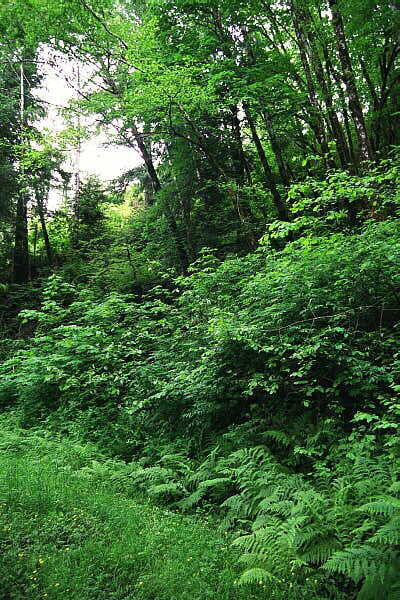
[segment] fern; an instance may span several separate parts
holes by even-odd
[[[239,494],[234,494],[236,495],[231,496],[221,504],[221,507],[230,509],[234,512],[239,513],[243,507],[244,500],[243,496]]]
[[[293,445],[293,441],[291,439],[287,434],[282,431],[274,430],[269,430],[263,433],[264,437],[272,439],[275,442],[279,445],[285,447],[283,448],[288,448]]]
[[[399,575],[400,571],[400,562],[398,557],[395,557],[392,562],[389,563],[384,570],[379,573],[375,573],[367,576],[357,596],[357,600],[375,600],[378,598],[383,598],[386,600],[397,600],[400,596],[400,579]]]
[[[360,581],[366,577],[373,576],[384,571],[387,557],[385,553],[369,545],[365,544],[361,546],[353,548],[347,548],[342,551],[335,552],[323,566],[323,568],[333,573],[339,573],[348,576],[356,582]]]
[[[226,477],[220,477],[218,478],[210,479],[200,482],[199,487],[199,489],[206,490],[218,487],[218,488],[223,487],[227,484],[230,483],[230,479]]]
[[[169,469],[158,466],[152,466],[154,467],[143,468],[132,472],[131,476],[135,482],[143,482],[164,481],[174,477],[175,473],[172,469]]]
[[[153,496],[157,497],[166,496],[170,496],[174,497],[177,496],[181,496],[184,492],[183,488],[182,488],[181,484],[173,482],[163,483],[164,484],[153,485],[148,488],[148,493]]]
[[[192,508],[196,505],[202,500],[206,493],[206,489],[198,489],[188,496],[177,502],[177,506],[183,510],[188,510]]]
[[[358,508],[359,511],[366,512],[370,514],[377,515],[382,515],[392,517],[396,512],[400,512],[400,500],[394,497],[390,496],[383,496],[369,503],[365,504]]]
[[[326,562],[338,549],[339,545],[336,539],[332,538],[323,538],[321,539],[314,539],[312,547],[310,547],[305,551],[301,553],[301,557],[305,563],[315,565],[320,565]]]
[[[393,518],[386,524],[379,528],[377,532],[370,538],[369,542],[373,544],[381,544],[385,545],[392,546],[400,545],[400,515]]]
[[[166,454],[161,457],[160,460],[161,463],[177,471],[181,470],[188,473],[191,469],[188,463],[188,459],[184,456],[180,454]]]
[[[279,579],[266,570],[261,568],[252,568],[245,571],[241,576],[238,581],[239,585],[257,584],[261,584],[265,582],[274,583]]]

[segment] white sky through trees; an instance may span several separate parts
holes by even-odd
[[[106,131],[96,135],[82,143],[80,166],[81,179],[84,180],[91,175],[95,175],[105,182],[115,179],[124,172],[141,164],[141,158],[133,149],[114,145],[108,145],[108,137]],[[45,119],[41,120],[39,127],[42,131],[47,130],[52,135],[59,133],[67,126],[60,113],[60,109],[67,106],[70,100],[78,98],[78,94],[74,87],[74,64],[61,59],[51,66],[46,64],[42,68],[43,78],[41,87],[35,91],[35,95],[44,101],[47,106],[48,113]],[[49,199],[49,209],[54,209],[61,200],[61,193],[54,188]],[[73,170],[74,166],[75,153],[73,149],[66,153],[65,169],[69,171]],[[47,58],[47,54],[44,50],[44,63]],[[81,124],[85,126],[85,120],[81,118]],[[54,62],[53,56],[50,62]]]

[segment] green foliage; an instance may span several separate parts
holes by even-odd
[[[2,552],[0,571],[2,584],[1,595],[14,600],[46,598],[59,599],[66,597],[77,600],[134,598],[148,600],[156,597],[163,600],[217,598],[250,598],[255,600],[264,596],[264,591],[256,589],[249,593],[235,589],[235,554],[227,548],[227,540],[212,530],[212,524],[203,519],[188,518],[144,504],[141,499],[128,493],[118,493],[118,478],[111,479],[123,467],[116,462],[107,461],[94,446],[83,446],[70,439],[59,442],[42,432],[36,431],[27,433],[12,423],[3,421],[0,433],[0,446],[2,450],[0,477],[0,545]]]
[[[35,336],[2,365],[1,395],[4,406],[18,406],[25,426],[41,422],[54,430],[97,441],[112,454],[132,460],[126,465],[93,458],[80,466],[80,478],[101,482],[108,479],[120,490],[134,489],[151,499],[186,511],[218,509],[222,527],[234,532],[244,571],[239,580],[241,586],[265,586],[271,597],[373,598],[377,588],[389,600],[398,590],[399,459],[400,431],[397,376],[398,340],[392,330],[397,321],[398,256],[399,250],[397,222],[370,223],[360,234],[302,239],[273,254],[263,249],[249,257],[222,262],[207,254],[193,266],[191,276],[176,280],[172,290],[156,287],[140,304],[131,295],[111,294],[95,303],[96,293],[53,276],[47,282],[40,310],[24,310],[21,319],[36,326]],[[10,450],[15,442],[12,438],[5,446]]]
[[[132,296],[112,294],[93,305],[94,292],[61,282],[57,277],[50,279],[41,311],[23,313],[24,320],[37,322],[38,334],[22,353],[3,366],[2,395],[5,401],[7,392],[27,399],[38,413],[53,398],[56,406],[86,410],[100,405],[127,420],[144,419],[150,428],[155,421],[162,428],[191,427],[198,437],[213,428],[225,427],[250,413],[259,418],[288,410],[294,419],[306,411],[328,418],[334,417],[344,423],[361,411],[382,414],[382,407],[393,398],[398,347],[391,328],[397,321],[398,301],[397,297],[399,248],[397,222],[370,223],[360,235],[347,236],[340,234],[324,238],[305,238],[289,245],[283,253],[271,254],[267,249],[245,258],[226,261],[217,269],[199,263],[191,276],[175,282],[175,291],[157,289],[142,303],[137,304]],[[296,456],[310,451],[297,442]]]
[[[245,570],[239,582],[244,585],[260,582],[280,598],[291,582],[295,597],[371,597],[379,584],[389,600],[397,590],[400,420],[397,380],[399,349],[395,328],[398,321],[398,291],[399,234],[396,220],[369,223],[360,233],[349,235],[335,233],[325,237],[308,236],[290,244],[281,252],[263,248],[248,257],[222,261],[207,252],[192,266],[190,276],[177,278],[169,288],[158,286],[139,303],[132,295],[112,293],[100,300],[94,291],[64,281],[59,275],[48,280],[40,310],[22,311],[21,320],[35,324],[36,333],[24,348],[2,364],[0,391],[4,407],[18,405],[25,426],[46,422],[46,427],[94,440],[113,454],[131,460],[115,478],[122,490],[129,486],[151,499],[186,511],[218,509],[223,527],[234,532]],[[81,472],[87,477],[114,479],[109,467],[94,461]]]
[[[288,192],[288,201],[292,218],[289,223],[274,222],[268,227],[267,232],[263,239],[264,243],[274,240],[301,235],[325,235],[330,232],[352,232],[369,219],[385,220],[389,215],[398,215],[399,207],[399,165],[397,151],[393,151],[393,158],[383,161],[375,168],[366,173],[359,175],[351,174],[345,171],[337,171],[329,173],[325,180],[308,177],[297,183],[292,185]]]
[[[398,497],[400,466],[398,457],[390,460],[377,456],[378,445],[371,439],[367,441],[354,436],[337,440],[335,445],[324,459],[315,461],[312,474],[295,474],[265,446],[243,448],[227,454],[219,445],[199,466],[179,456],[179,467],[171,470],[159,466],[168,462],[169,455],[161,456],[158,466],[139,469],[132,464],[134,480],[141,479],[141,489],[146,489],[146,480],[164,482],[158,486],[160,491],[171,492],[179,491],[178,496],[186,495],[175,504],[182,509],[189,510],[198,505],[205,508],[216,503],[221,503],[221,528],[234,530],[236,538],[233,544],[242,551],[240,562],[247,566],[240,579],[240,584],[267,583],[276,591],[284,584],[291,583],[294,594],[312,593],[317,597],[373,598],[378,589],[384,598],[394,598],[398,589],[399,501]],[[396,495],[379,497],[379,493],[391,493]],[[168,501],[175,501],[176,495],[172,492]],[[147,490],[152,495],[152,484]],[[334,463],[336,468],[327,468]]]
[[[156,0],[30,0],[13,0],[0,6],[2,74],[0,78],[0,279],[0,360],[0,500],[1,592],[8,599],[52,598],[161,600],[227,598],[391,600],[400,596],[400,502],[399,313],[400,309],[399,158],[399,2],[371,1]],[[41,113],[31,91],[38,82],[37,63],[55,58],[80,69],[79,96],[63,111],[70,123],[57,142],[33,129]],[[68,191],[71,177],[62,167],[64,152],[79,151],[83,139],[104,130],[108,144],[126,145],[139,155],[143,164],[121,175],[108,189],[94,177]],[[57,172],[64,190],[64,204],[51,214],[46,203]]]

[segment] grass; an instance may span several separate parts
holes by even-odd
[[[2,557],[0,563],[0,600],[230,600],[265,598],[265,590],[256,586],[241,588],[234,585],[237,575],[236,556],[230,548],[227,537],[216,532],[212,523],[203,518],[186,517],[145,503],[119,486],[117,477],[113,483],[112,466],[93,446],[53,440],[44,432],[26,432],[3,422],[0,426],[0,550]],[[107,468],[96,468],[103,463]]]

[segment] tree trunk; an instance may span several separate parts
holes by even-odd
[[[296,35],[296,41],[299,49],[300,57],[305,76],[310,108],[310,125],[315,133],[316,138],[324,155],[327,155],[329,151],[326,138],[323,121],[321,117],[321,107],[318,100],[310,66],[308,52],[308,43],[304,25],[306,18],[299,6],[292,0],[291,1],[291,7],[294,27]]]
[[[45,217],[45,213],[43,203],[41,198],[37,195],[37,206],[41,227],[47,255],[48,261],[50,266],[54,266],[54,256],[48,234]]]
[[[30,267],[28,241],[28,230],[27,207],[27,196],[22,192],[18,197],[16,211],[14,247],[13,264],[13,271],[12,278],[14,282],[19,284],[26,283],[30,278]]]
[[[27,208],[28,198],[25,191],[21,189],[18,194],[16,210],[15,226],[14,245],[13,261],[12,278],[15,283],[26,283],[30,278],[30,265],[29,256],[28,233],[28,223]],[[22,143],[25,120],[25,88],[24,83],[25,77],[23,64],[21,61],[20,70],[20,127],[21,141]],[[21,175],[24,176],[24,171],[21,167]]]
[[[238,116],[238,109],[237,105],[232,105],[230,109],[232,116],[232,128],[236,147],[234,153],[233,159],[235,167],[236,178],[240,186],[244,184],[245,174],[249,183],[251,184],[251,173],[243,147],[240,124]]]
[[[285,202],[281,196],[275,184],[272,170],[269,164],[262,144],[257,132],[256,126],[252,116],[248,105],[244,102],[244,109],[251,132],[253,141],[256,147],[258,154],[264,173],[265,183],[272,196],[280,220],[288,221],[289,217],[287,207]]]
[[[290,184],[290,177],[285,163],[280,145],[274,128],[273,121],[270,115],[265,111],[262,112],[272,149],[274,153],[277,163],[281,179],[283,184],[288,188]]]
[[[356,159],[350,123],[350,120],[343,90],[341,86],[341,79],[334,66],[329,55],[329,51],[325,46],[323,49],[327,75],[332,78],[336,85],[336,89],[341,103],[341,107],[343,115],[344,127],[347,139],[347,144],[350,160],[356,172],[357,170]]]
[[[313,25],[312,17],[308,14],[308,21],[310,26],[306,29],[306,33],[311,63],[321,90],[327,113],[327,118],[334,141],[335,140],[340,163],[343,168],[347,167],[351,161],[351,156],[342,127],[335,109],[330,78],[326,74],[320,56],[318,47],[316,44],[317,35]],[[321,50],[325,54],[326,47]],[[326,45],[322,42],[322,46]]]
[[[188,253],[182,241],[176,220],[169,206],[165,205],[163,208],[163,212],[175,242],[179,259],[183,273],[186,273],[189,263]],[[147,170],[149,176],[152,182],[155,194],[161,190],[161,185],[150,153],[147,149],[142,136],[135,126],[133,124],[131,129]],[[149,203],[151,206],[154,202],[152,197]]]
[[[348,96],[349,107],[355,127],[359,144],[361,160],[374,160],[372,147],[366,127],[363,112],[356,85],[355,77],[350,57],[341,13],[339,9],[337,0],[327,0],[332,14],[332,21],[341,68],[342,79]]]
[[[143,140],[143,137],[137,129],[135,125],[132,125],[131,129],[136,143],[139,149],[141,155],[146,167],[149,176],[153,184],[154,194],[161,190],[161,185],[154,165],[152,157],[145,144]],[[154,201],[152,197],[149,200],[149,204],[153,204]]]

